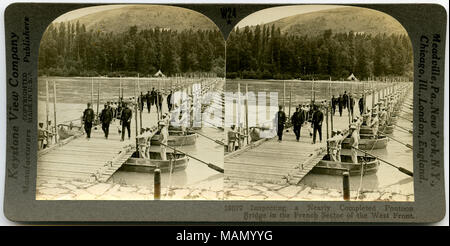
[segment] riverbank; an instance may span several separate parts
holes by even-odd
[[[302,184],[296,185],[286,184],[280,184],[264,182],[258,182],[231,180],[226,178],[224,182],[225,189],[224,198],[226,200],[256,200],[301,201],[343,201],[343,195],[342,190],[336,189],[323,188],[315,186],[310,186]],[[410,201],[414,201],[414,194],[401,193],[387,189],[385,190],[361,190],[357,198],[357,190],[351,190],[350,195],[352,201],[396,201],[401,202]]]
[[[128,185],[109,182],[110,183],[87,182],[54,178],[42,178],[37,181],[36,196],[36,200],[154,200],[154,194],[153,187],[138,185]],[[214,187],[196,186],[194,187],[172,187],[168,190],[165,188],[161,188],[161,200],[223,200],[223,192],[222,187]]]
[[[230,180],[226,179],[224,183],[224,190],[220,187],[207,187],[203,186],[189,187],[171,187],[168,192],[167,188],[161,188],[161,200],[260,200],[297,201],[343,201],[343,195],[341,190],[335,189],[329,189],[305,185],[276,184],[265,182],[257,182]],[[151,187],[139,185],[130,185],[110,183],[86,182],[53,178],[38,179],[36,191],[36,200],[154,200],[154,192]],[[410,202],[414,201],[414,195],[386,190],[382,191],[374,190],[362,190],[359,195],[359,199],[356,199],[357,191],[352,190],[350,194],[353,201],[357,200],[362,201],[383,201]]]

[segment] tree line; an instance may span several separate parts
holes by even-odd
[[[85,25],[78,22],[71,22],[52,23],[43,34],[39,52],[39,75],[56,76],[137,76],[138,72],[141,76],[150,76],[160,70],[167,76],[186,73],[213,73],[219,76],[224,76],[225,58],[225,49],[222,34],[216,30],[193,30],[175,31],[165,28],[155,28],[138,30],[137,26],[131,26],[127,31],[120,33],[87,30]]]
[[[337,80],[346,79],[352,72],[358,79],[363,80],[373,77],[403,77],[412,78],[413,64],[412,47],[408,36],[400,34],[380,34],[374,35],[353,32],[343,33],[334,33],[330,30],[324,31],[322,35],[315,36],[284,34],[274,25],[258,25],[254,27],[236,28],[230,33],[227,43],[227,55],[226,59],[227,67],[227,78],[262,79],[287,79],[298,78],[310,80],[315,79],[330,79]]]

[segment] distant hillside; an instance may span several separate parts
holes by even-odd
[[[356,7],[344,7],[335,9],[325,10],[292,16],[268,23],[265,25],[274,25],[280,28],[281,33],[286,33],[294,35],[305,35],[314,36],[322,34],[326,30],[331,29],[335,33],[350,32],[348,31],[361,32],[368,34],[372,34],[385,33],[390,34],[394,33],[399,34],[406,34],[405,30],[397,20],[390,16],[381,12],[369,9]]]
[[[78,21],[82,24],[86,25],[87,30],[101,30],[107,32],[123,32],[128,30],[130,26],[136,25],[140,31],[142,29],[164,28],[179,31],[188,29],[199,30],[216,30],[217,26],[208,18],[197,12],[187,9],[169,6],[149,5],[133,5],[117,9],[107,10],[87,15],[70,21],[70,22],[74,22]]]

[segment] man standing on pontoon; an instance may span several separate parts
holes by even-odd
[[[125,130],[129,131],[128,132],[128,139],[132,138],[131,137],[131,130],[130,128],[132,116],[132,110],[128,107],[126,103],[123,103],[123,107],[124,107],[122,111],[121,116],[122,132],[121,141],[124,141],[125,134]]]
[[[359,135],[356,129],[357,129],[356,125],[355,124],[351,124],[350,127],[350,145],[352,149],[351,150],[351,158],[353,163],[356,164],[358,163],[357,152],[357,150],[359,146]]]
[[[89,140],[90,139],[92,126],[95,116],[95,114],[92,108],[91,107],[91,103],[87,103],[87,107],[83,113],[83,118],[84,128],[87,135],[87,139]]]

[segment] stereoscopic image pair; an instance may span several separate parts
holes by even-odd
[[[296,5],[272,7],[257,11],[240,20],[230,33],[223,33],[213,21],[201,13],[183,7],[144,5],[103,5],[77,9],[60,16],[48,26],[41,39],[38,66],[38,150],[36,200],[155,200],[352,201],[414,201],[412,134],[413,130],[413,55],[411,42],[405,29],[396,19],[384,13],[366,8],[338,5]]]

